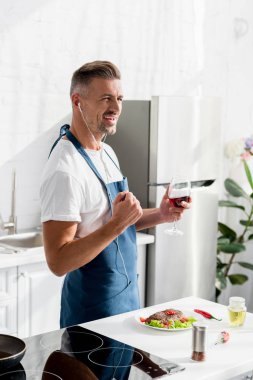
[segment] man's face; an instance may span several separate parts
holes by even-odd
[[[86,92],[80,99],[81,106],[83,111],[83,115],[89,127],[94,134],[98,133],[112,135],[116,132],[116,125],[122,109],[122,101],[123,97],[122,93],[120,80],[114,79],[94,78],[87,87]]]

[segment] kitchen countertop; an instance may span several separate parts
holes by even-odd
[[[185,367],[185,370],[176,374],[174,379],[181,380],[197,379],[200,380],[225,380],[249,371],[253,369],[253,314],[247,313],[246,320],[244,326],[239,328],[233,328],[229,327],[228,322],[227,307],[210,301],[195,297],[188,297],[132,312],[127,313],[86,323],[82,325],[84,327],[140,349],[162,357],[175,362]],[[207,358],[205,362],[195,362],[190,359],[192,348],[192,331],[177,331],[173,332],[156,330],[142,325],[136,320],[134,316],[146,313],[151,314],[155,311],[163,310],[171,307],[185,311],[192,311],[196,308],[205,310],[216,316],[224,319],[220,322],[213,320],[204,320],[208,325],[208,339],[206,355]],[[230,340],[225,344],[214,344],[219,332],[225,330],[230,333]]]
[[[32,248],[25,251],[22,251],[18,253],[8,253],[0,252],[0,269],[2,268],[6,268],[10,267],[23,265],[28,264],[32,264],[41,262],[45,261],[45,256],[43,247],[40,247],[36,248]],[[148,234],[137,232],[137,245],[142,245],[149,244],[154,242],[154,236]]]

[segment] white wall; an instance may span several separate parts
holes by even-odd
[[[205,52],[204,91],[211,92],[222,97],[223,105],[222,140],[223,144],[235,138],[247,137],[253,134],[253,75],[252,71],[253,63],[253,2],[249,0],[236,1],[238,0],[226,1],[215,0],[205,2],[208,15],[204,29],[204,46],[206,46]],[[224,291],[219,299],[221,303],[228,304],[228,297],[234,295],[246,297],[246,302],[249,310],[253,312],[253,278],[252,271],[245,269],[235,265],[231,273],[243,273],[249,276],[249,281],[241,286],[233,286],[228,283],[228,288]],[[238,222],[242,217],[234,210],[223,210],[220,213],[220,219],[238,231],[240,231],[241,227]],[[221,185],[226,176],[234,172],[230,162],[222,155],[220,171]],[[240,261],[253,262],[252,244],[249,244],[246,252],[240,253]],[[220,198],[225,198],[224,187],[220,187]],[[242,171],[242,175],[236,178],[242,184],[244,180]],[[250,167],[253,168],[252,162]]]
[[[0,163],[5,162],[42,132],[56,123],[71,110],[68,96],[70,80],[73,71],[86,62],[97,59],[107,59],[116,63],[122,72],[125,97],[133,99],[146,99],[159,94],[173,94],[184,91],[184,87],[187,81],[187,93],[196,91],[196,84],[188,85],[198,68],[196,36],[200,29],[201,18],[195,10],[202,0],[107,0],[102,4],[102,0],[76,0],[75,2],[67,0],[27,0],[19,1],[0,2],[0,55]]]
[[[68,94],[70,78],[74,70],[87,61],[98,59],[109,59],[118,64],[122,72],[125,97],[131,99],[148,99],[153,95],[210,95],[222,97],[224,109],[222,139],[226,141],[234,137],[249,134],[253,127],[253,77],[252,73],[253,59],[252,41],[253,5],[252,0],[159,0],[106,0],[101,9],[101,0],[76,0],[74,5],[70,0],[21,0],[0,1],[0,164],[5,162],[27,145],[42,132],[49,128],[71,111]]]
[[[204,59],[203,82],[203,89],[204,93],[221,96],[223,104],[222,141],[224,143],[232,139],[239,137],[246,137],[253,133],[253,76],[252,72],[253,62],[253,51],[252,47],[253,39],[253,2],[250,0],[245,0],[239,1],[235,0],[227,1],[214,0],[212,1],[205,1],[207,15],[204,26],[204,34],[203,43],[205,47]],[[229,162],[222,156],[221,174],[224,178],[227,175],[229,167]]]
[[[13,175],[15,175],[15,192],[14,196],[16,225],[17,232],[33,229],[40,226],[40,211],[39,188],[40,180],[42,171],[50,151],[51,146],[58,136],[60,127],[63,123],[71,121],[69,118],[65,118],[41,135],[15,156],[0,167],[0,179],[1,183],[0,192],[0,209],[3,220],[8,221],[11,213],[13,202],[12,196],[13,182]]]
[[[122,72],[125,97],[129,99],[148,99],[153,95],[202,95],[220,96],[223,103],[223,113],[221,137],[222,143],[236,137],[247,136],[253,131],[253,77],[252,73],[253,61],[253,0],[105,0],[76,0],[75,2],[67,0],[11,0],[0,2],[0,165],[3,164],[0,174],[0,211],[6,220],[10,212],[10,168],[17,165],[17,211],[20,229],[38,224],[38,194],[32,190],[34,181],[30,182],[30,173],[35,178],[39,174],[36,165],[39,156],[37,144],[33,147],[29,145],[35,138],[69,114],[70,106],[68,95],[70,79],[73,71],[85,62],[97,59],[108,59],[117,64]],[[220,179],[225,178],[228,171],[228,163],[221,154]],[[41,144],[40,151],[43,156],[46,148]],[[27,170],[26,160],[33,164]]]

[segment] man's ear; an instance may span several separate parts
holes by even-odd
[[[79,94],[75,93],[74,92],[71,96],[71,100],[73,105],[74,106],[79,108],[80,102],[80,98]]]

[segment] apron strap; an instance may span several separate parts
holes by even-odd
[[[62,137],[66,135],[69,140],[74,145],[77,150],[86,161],[89,166],[100,181],[107,193],[109,200],[110,207],[112,210],[112,198],[108,187],[105,183],[103,179],[95,166],[87,153],[80,143],[76,138],[70,131],[70,127],[67,123],[61,127],[59,136],[57,139],[54,143],[50,151],[48,158],[49,158],[53,150],[58,143]],[[112,158],[111,157],[105,150],[107,156],[111,159],[114,164],[119,170],[121,172],[119,168]]]
[[[114,160],[113,159],[106,150],[105,148],[104,151],[114,164],[122,175],[124,178],[124,176],[121,171],[121,170]]]
[[[60,128],[60,131],[59,136],[56,140],[51,148],[48,158],[49,158],[53,150],[59,141],[63,136],[67,135],[68,139],[72,142],[81,155],[83,156],[83,152],[85,156],[85,158],[90,162],[88,163],[92,166],[92,170],[96,172],[96,174],[100,177],[99,173],[98,173],[96,168],[90,158],[74,135],[69,131],[70,127],[67,123]],[[119,167],[106,150],[105,148],[104,150],[107,155],[123,176],[123,175]],[[82,153],[80,151],[81,149]]]
[[[66,124],[64,125],[60,128],[60,132],[59,136],[56,140],[51,148],[48,158],[49,158],[53,150],[61,138],[65,135],[67,134],[65,133],[69,130],[70,126]]]
[[[68,138],[73,144],[77,150],[85,160],[91,169],[100,181],[102,185],[106,191],[108,198],[111,211],[112,209],[112,197],[109,188],[106,184],[95,166],[87,153],[80,143],[72,133],[68,130],[66,130],[66,135]]]
[[[77,150],[86,161],[90,167],[99,179],[103,184],[106,188],[106,184],[104,182],[104,181],[99,173],[96,168],[89,156],[86,152],[85,150],[80,143],[72,133],[68,130],[66,131],[66,135],[68,138],[73,144]]]

